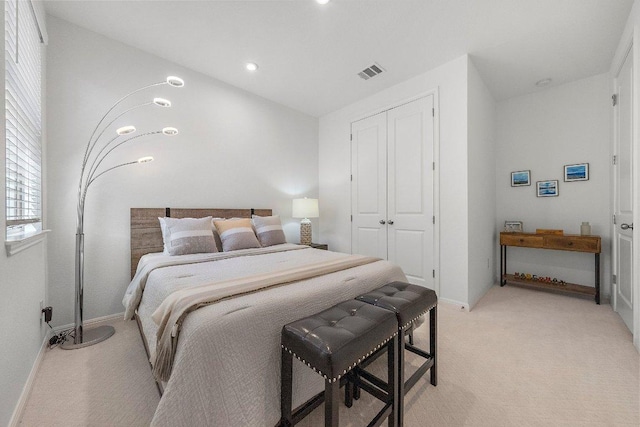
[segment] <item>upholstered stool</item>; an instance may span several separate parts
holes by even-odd
[[[324,401],[325,405],[325,426],[338,426],[339,390],[341,383],[345,384],[345,376],[359,363],[378,350],[386,346],[388,353],[388,386],[386,390],[376,392],[375,396],[386,403],[370,425],[378,426],[388,417],[389,426],[395,426],[397,415],[398,335],[398,328],[395,313],[357,300],[350,300],[341,303],[327,310],[283,326],[281,337],[282,356],[281,363],[281,426],[293,426]],[[325,390],[308,401],[292,412],[292,366],[294,356],[325,378]],[[371,392],[366,385],[361,389]]]
[[[398,387],[398,425],[403,426],[403,406],[404,396],[428,370],[430,370],[430,381],[432,385],[437,386],[437,366],[436,362],[437,344],[437,297],[434,291],[424,287],[402,282],[393,282],[366,294],[357,297],[356,299],[394,312],[397,318],[397,324],[399,335],[398,346]],[[430,332],[429,333],[430,349],[428,353],[414,346],[412,334],[414,321],[429,311]],[[426,359],[413,375],[405,381],[404,376],[404,349],[405,349]],[[349,384],[345,401],[348,405],[353,397],[357,398],[359,392],[358,381],[356,380],[355,388]],[[410,342],[405,344],[404,335],[409,334]],[[366,373],[359,373],[355,371],[355,377]]]

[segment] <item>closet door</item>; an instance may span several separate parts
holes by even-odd
[[[388,166],[387,180],[388,192],[387,219],[388,241],[388,260],[400,266],[411,283],[418,284],[433,289],[434,285],[433,271],[434,265],[433,242],[434,236],[433,213],[433,97],[429,96],[392,109],[387,112],[388,136],[387,160]]]
[[[352,123],[351,135],[352,183],[352,253],[377,257],[387,259],[387,232],[386,228],[387,210],[387,128],[386,113],[381,113],[374,116]]]

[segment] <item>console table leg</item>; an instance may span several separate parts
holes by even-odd
[[[595,292],[596,290],[595,298],[595,302],[600,305],[600,254],[596,252],[595,257]]]
[[[505,245],[501,245],[500,264],[500,286],[502,287],[506,284],[506,280],[504,277],[506,274],[507,266],[506,268],[507,260],[507,248]]]

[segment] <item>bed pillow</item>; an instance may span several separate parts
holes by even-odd
[[[233,219],[217,221],[213,222],[221,238],[223,250],[225,252],[243,249],[254,248],[259,248],[260,245],[253,230],[251,220],[247,218],[242,219]]]
[[[259,241],[262,247],[264,247],[286,243],[286,239],[282,227],[280,219],[278,215],[263,217],[253,215],[252,220]]]
[[[212,216],[201,218],[164,218],[165,228],[168,229],[168,240],[165,240],[169,255],[182,255],[198,253],[206,253],[217,252],[216,246],[211,225],[212,221]]]
[[[168,255],[169,253],[169,231],[167,225],[166,227],[165,217],[158,217],[159,223],[160,223],[163,241],[163,253]]]
[[[212,220],[211,225],[215,242],[216,246],[216,251],[219,252],[223,252],[223,249],[221,239],[219,234],[215,226],[215,221],[221,221],[225,220],[225,218],[217,217],[213,217]]]

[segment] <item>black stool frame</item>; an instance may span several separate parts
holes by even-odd
[[[430,348],[427,352],[413,345],[413,321],[406,325],[399,325],[399,336],[397,349],[398,357],[398,417],[397,426],[402,427],[404,420],[404,396],[429,369],[430,371],[430,383],[437,387],[437,304],[427,310],[429,314],[429,334]],[[351,407],[353,400],[360,398],[360,389],[363,385],[362,378],[366,378],[370,382],[375,384],[380,388],[385,389],[389,386],[382,380],[363,369],[381,355],[381,351],[377,351],[352,371],[348,379],[353,384],[347,384],[345,391],[345,405]],[[426,359],[414,373],[405,381],[404,368],[405,362],[404,349]],[[409,337],[409,342],[405,342],[405,335]]]
[[[339,427],[339,388],[346,384],[347,390],[351,390],[354,383],[353,377],[349,381],[352,371],[359,369],[357,365],[343,377],[337,379],[325,378],[325,389],[294,410],[292,410],[293,354],[283,346],[281,357],[281,420],[278,426],[285,427],[290,427],[296,424],[321,404],[325,402],[325,427]],[[387,384],[376,378],[372,384],[357,379],[358,390],[361,388],[385,403],[384,407],[380,410],[367,427],[378,427],[388,418],[388,427],[396,427],[400,407],[398,393],[400,380],[398,376],[399,372],[398,368],[400,355],[398,351],[400,339],[397,333],[383,346],[373,354],[380,354],[386,347],[388,356],[387,370],[388,380]]]

